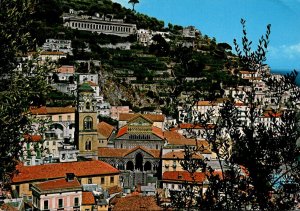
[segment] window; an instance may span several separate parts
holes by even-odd
[[[86,140],[85,146],[85,150],[91,150],[91,142],[89,139],[87,142]]]
[[[79,199],[80,198],[76,197],[74,199],[74,206],[79,206]]]
[[[89,110],[90,110],[90,102],[86,102],[86,109]]]
[[[110,183],[114,183],[114,177],[110,177]]]
[[[62,121],[62,116],[60,114],[59,119],[59,121]]]
[[[91,130],[92,129],[93,121],[92,117],[88,116],[84,118],[84,129],[87,130]]]
[[[44,200],[44,204],[42,205],[44,205],[44,209],[49,209],[48,200]]]
[[[71,121],[71,115],[68,115],[67,118],[68,121]]]
[[[88,184],[92,184],[92,178],[88,178]]]
[[[59,208],[63,208],[63,199],[58,199],[58,206]]]
[[[103,177],[101,177],[101,184],[105,184],[105,178]]]

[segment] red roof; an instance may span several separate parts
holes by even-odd
[[[154,122],[164,122],[165,118],[165,116],[161,114],[140,114],[124,113],[119,113],[119,121],[128,121],[136,117],[141,116],[142,116]]]
[[[103,122],[98,123],[97,126],[97,132],[102,135],[106,138],[109,138],[112,133],[114,129],[115,128],[111,125],[107,123],[102,121]]]
[[[41,191],[48,191],[53,190],[68,189],[81,188],[81,186],[77,179],[75,178],[74,180],[70,181],[68,181],[64,178],[60,179],[52,180],[48,181],[39,183],[33,185],[36,187]]]
[[[189,182],[193,182],[194,181],[192,177],[191,178],[191,173],[190,173],[186,171],[168,171],[163,173],[163,179],[164,181],[181,182],[185,181]],[[195,182],[197,182],[201,183],[205,181],[206,177],[205,173],[201,172],[195,172],[193,176],[194,176],[195,180]]]
[[[122,188],[116,185],[117,186],[115,186],[108,188],[108,192],[111,196],[111,194],[120,193],[123,191]]]
[[[42,136],[40,135],[24,135],[24,137],[25,141],[30,142],[38,142],[42,140]]]
[[[202,125],[196,124],[186,123],[180,123],[179,126],[179,128],[184,129],[199,129],[206,128]],[[208,128],[213,128],[214,126],[213,124],[209,124],[205,126]]]
[[[162,158],[165,159],[184,159],[185,152],[183,151],[176,151],[172,152],[169,152],[163,155]],[[203,156],[198,154],[194,154],[193,157],[195,159],[203,159]]]
[[[112,209],[112,211],[131,211],[146,210],[153,211],[164,210],[156,204],[156,202],[155,197],[151,196],[131,195],[126,197],[121,198],[117,198],[114,206]]]
[[[30,181],[43,180],[49,179],[64,178],[67,173],[74,173],[78,177],[85,177],[95,175],[120,174],[118,170],[112,166],[105,162],[96,160],[92,161],[73,162],[65,163],[56,163],[31,166],[17,165],[17,169],[19,173],[14,175],[12,178],[12,183],[21,183]]]
[[[30,109],[30,113],[34,115],[39,115],[54,114],[58,114],[71,113],[75,113],[75,107],[49,107],[44,106],[40,107],[31,107]]]
[[[94,205],[95,203],[95,199],[92,192],[82,192],[82,205]]]
[[[128,129],[128,126],[122,126],[124,127],[120,128],[116,136],[117,139],[119,137],[122,136],[127,133]]]
[[[70,66],[64,65],[60,67],[57,69],[57,72],[62,73],[74,73],[75,71],[74,66]]]

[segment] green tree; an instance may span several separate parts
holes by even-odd
[[[1,82],[0,97],[0,130],[1,134],[0,141],[0,181],[9,182],[8,177],[14,170],[16,164],[22,154],[22,146],[24,139],[24,135],[33,133],[34,129],[31,126],[34,119],[29,115],[28,111],[30,106],[39,106],[45,103],[46,95],[48,91],[47,78],[48,70],[52,68],[48,63],[40,64],[37,58],[27,61],[19,58],[22,55],[26,55],[27,50],[32,48],[35,44],[31,39],[29,32],[30,18],[34,11],[34,1],[12,0],[2,0],[0,3],[0,48],[3,54],[0,59]]]
[[[213,118],[215,111],[211,110],[204,114],[199,115],[196,124],[201,124],[205,129],[205,136],[216,156],[221,169],[220,175],[206,160],[196,163],[191,159],[193,154],[202,149],[190,150],[186,148],[186,158],[181,164],[192,176],[200,167],[206,175],[208,180],[208,187],[205,193],[196,181],[191,184],[184,185],[181,192],[175,192],[171,194],[174,207],[180,209],[227,210],[289,210],[294,209],[298,202],[299,190],[299,175],[300,171],[299,160],[300,151],[296,143],[300,136],[298,109],[291,103],[300,99],[299,87],[294,84],[297,73],[293,72],[280,79],[275,79],[269,76],[264,67],[270,32],[270,25],[267,26],[266,34],[260,38],[257,50],[251,51],[251,43],[248,39],[244,20],[242,20],[243,32],[242,49],[234,39],[235,46],[242,68],[247,68],[253,76],[258,73],[262,75],[264,81],[274,100],[271,105],[255,100],[256,89],[255,82],[251,83],[246,92],[247,96],[243,101],[247,108],[242,119],[240,110],[236,103],[235,98],[223,102],[216,119]],[[270,117],[269,125],[264,124],[260,119],[264,114]],[[282,99],[285,93],[289,93],[290,97],[285,103]],[[271,110],[263,110],[268,106],[272,106]]]
[[[135,7],[134,9],[136,3],[137,5],[139,2],[139,0],[129,0],[128,3],[132,4],[133,8],[132,7],[132,11],[135,11]]]

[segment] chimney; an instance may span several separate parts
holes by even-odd
[[[74,181],[75,177],[75,174],[73,173],[66,173],[66,181],[69,182]]]

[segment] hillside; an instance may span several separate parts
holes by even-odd
[[[234,56],[231,52],[231,47],[226,43],[217,43],[215,38],[211,38],[198,32],[192,37],[183,36],[183,27],[170,24],[165,29],[164,22],[142,14],[134,12],[108,0],[44,0],[38,2],[37,8],[38,10],[34,17],[32,32],[40,46],[44,43],[46,38],[72,39],[73,55],[61,61],[60,64],[76,65],[79,72],[98,72],[101,83],[101,89],[106,100],[114,105],[130,105],[135,111],[146,110],[161,110],[168,115],[176,115],[174,112],[177,105],[185,101],[187,96],[199,99],[213,99],[222,96],[222,86],[233,86],[246,83],[233,74],[233,68],[239,66]],[[71,9],[78,11],[83,15],[90,17],[96,14],[101,17],[111,16],[117,19],[122,19],[127,23],[136,24],[137,29],[144,29],[161,32],[152,37],[152,44],[144,46],[138,42],[136,33],[124,38],[115,35],[99,34],[67,28],[63,26],[61,15]],[[102,62],[100,66],[91,65],[89,71],[85,65],[76,64],[76,60],[98,60]],[[113,49],[105,47],[106,44],[129,43],[131,49],[123,50],[119,48]]]

